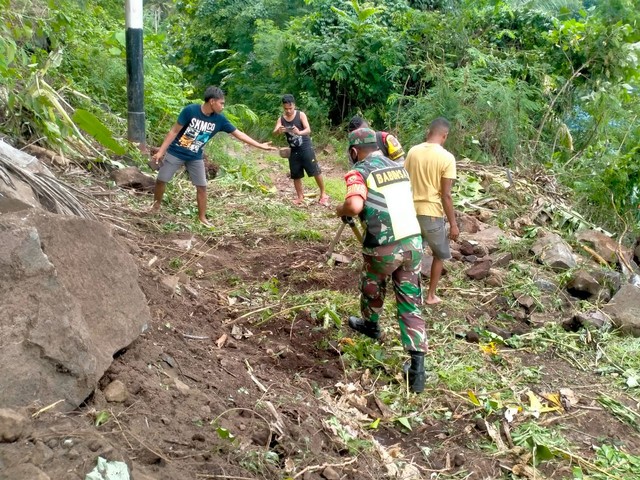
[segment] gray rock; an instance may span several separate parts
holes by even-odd
[[[461,234],[461,237],[464,237],[463,240],[472,240],[485,247],[489,254],[494,253],[500,246],[500,239],[503,238],[507,240],[513,240],[513,237],[509,234],[496,227],[490,227],[488,228],[473,234]],[[467,254],[472,254],[476,252],[470,252]],[[463,254],[465,253],[461,250]]]
[[[490,255],[494,267],[507,267],[511,262],[513,258],[512,253],[508,252],[501,252],[499,253],[497,252]]]
[[[30,186],[13,175],[9,174],[9,179],[10,183],[8,185],[0,176],[0,214],[20,211],[40,206]]]
[[[635,336],[640,336],[640,288],[630,284],[627,284],[622,286],[609,303],[603,307],[603,312],[610,316],[614,324],[622,330]]]
[[[173,275],[169,275],[162,278],[161,281],[162,286],[164,286],[169,292],[173,294],[177,291],[179,284],[179,279],[178,277]]]
[[[31,173],[35,173],[44,175],[53,176],[52,172],[41,162],[36,157],[15,148],[4,141],[0,140],[0,154],[3,154],[5,158],[9,159],[10,162],[20,168],[26,170]]]
[[[112,361],[114,353],[129,345],[144,330],[151,320],[146,300],[137,283],[138,271],[128,252],[120,245],[103,224],[89,220],[30,210],[0,216],[0,304],[3,308],[0,318],[3,346],[0,350],[0,404],[8,407],[29,404],[37,399],[46,405],[65,399],[59,408],[75,408],[89,396]]]
[[[190,387],[183,382],[176,378],[175,377],[174,382],[174,383],[177,389],[181,394],[186,395],[190,393]]]
[[[112,171],[110,175],[115,182],[117,186],[135,189],[145,191],[150,191],[154,189],[155,183],[155,179],[151,176],[147,175],[140,171],[138,167],[127,167],[125,168]]]
[[[480,221],[475,217],[461,212],[456,220],[459,228],[460,233],[466,233],[473,234],[487,228],[488,226]]]
[[[612,296],[621,288],[622,284],[622,276],[620,272],[612,270],[595,270],[592,274],[598,283],[607,289]]]
[[[459,250],[462,255],[465,256],[473,255],[474,253],[474,245],[468,241],[466,240],[462,240],[459,245],[460,249]]]
[[[491,260],[482,260],[475,263],[465,272],[468,277],[475,280],[480,280],[486,278],[489,274],[490,269],[492,264]]]
[[[602,328],[610,323],[606,316],[600,311],[596,310],[591,312],[580,312],[575,315],[572,320],[574,324],[576,323],[584,327],[593,326],[591,327]]]
[[[535,328],[540,328],[544,327],[547,323],[551,321],[548,314],[542,313],[532,313],[529,318],[529,324]]]
[[[546,233],[533,244],[532,250],[542,264],[547,266],[557,271],[562,271],[574,268],[577,264],[572,252],[571,248],[559,235],[552,233]]]
[[[0,411],[0,442],[14,442],[22,436],[28,420],[20,413],[12,409],[2,408]]]
[[[122,381],[118,380],[113,380],[104,390],[105,399],[109,402],[118,403],[122,403],[126,401],[128,397],[128,392],[126,387]]]
[[[500,287],[504,285],[506,275],[503,271],[499,269],[492,268],[489,270],[489,274],[485,280],[486,285],[494,287]]]
[[[321,474],[321,476],[327,480],[340,480],[340,476],[332,467],[328,466],[329,467],[325,467]]]
[[[543,278],[539,278],[535,280],[534,279],[534,284],[540,291],[545,292],[555,292],[558,290],[558,286],[553,282],[547,279]]]
[[[602,287],[598,281],[587,271],[581,269],[574,272],[566,287],[568,292],[573,296],[582,299],[586,299],[599,296],[602,289]]]
[[[516,292],[515,291],[514,296],[517,302],[523,307],[528,310],[530,310],[534,307],[536,303],[535,299],[531,296],[527,294],[523,294]]]
[[[0,173],[0,214],[20,211],[35,208],[41,208],[41,205],[30,186],[11,173],[6,177]],[[0,154],[13,165],[30,173],[53,176],[50,170],[41,162],[35,157],[0,140]]]

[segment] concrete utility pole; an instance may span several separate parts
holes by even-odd
[[[138,144],[141,151],[146,151],[144,100],[143,46],[143,0],[126,0],[126,56],[127,78],[128,116],[128,140]]]

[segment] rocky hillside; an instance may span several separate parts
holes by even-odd
[[[461,176],[455,194],[461,237],[441,283],[442,305],[425,309],[431,347],[427,390],[421,395],[408,394],[400,370],[405,355],[400,347],[392,299],[387,302],[383,343],[352,336],[343,319],[358,311],[357,283],[360,263],[356,241],[345,234],[336,247],[349,263],[329,263],[324,255],[339,223],[311,197],[303,208],[290,206],[291,184],[278,157],[253,157],[230,142],[224,146],[225,165],[210,186],[212,231],[193,224],[194,193],[187,180],[178,179],[170,190],[164,214],[148,217],[149,196],[127,185],[144,188],[144,176],[133,180],[70,168],[54,174],[69,187],[44,179],[50,173],[43,164],[3,146],[0,189],[0,358],[3,368],[0,374],[0,479],[355,479],[634,479],[640,466],[639,363],[640,304],[637,264],[640,250],[624,231],[613,236],[591,225],[571,209],[570,198],[547,176],[460,163]],[[320,155],[330,194],[340,197],[343,169],[328,151]],[[71,212],[70,197],[79,201]]]

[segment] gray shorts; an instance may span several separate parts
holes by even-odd
[[[446,260],[451,258],[451,254],[449,245],[449,241],[445,225],[444,218],[419,215],[417,217],[421,229],[421,233],[423,241],[423,248],[429,246],[433,254],[433,256],[441,260]]]
[[[168,153],[165,156],[158,172],[157,180],[167,183],[171,180],[178,169],[184,166],[188,172],[191,182],[196,186],[206,186],[207,184],[205,168],[203,159],[184,161]]]

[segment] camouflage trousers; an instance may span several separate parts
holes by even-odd
[[[397,313],[401,335],[401,341],[405,350],[427,352],[427,341],[424,320],[421,313],[422,299],[422,289],[420,281],[420,271],[422,252],[413,250],[393,254],[376,256],[364,254],[364,264],[360,280],[361,302],[361,310],[363,319],[378,323],[383,308],[388,277],[391,276],[397,303]]]

